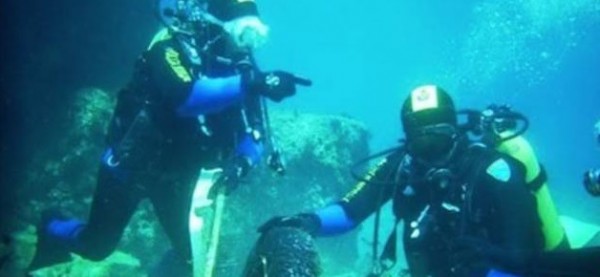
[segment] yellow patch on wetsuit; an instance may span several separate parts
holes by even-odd
[[[367,182],[362,181],[358,183],[357,183],[352,190],[345,195],[342,199],[343,202],[348,202],[358,194],[364,187],[367,183]],[[365,178],[366,181],[370,181],[375,174],[375,172],[388,160],[386,159],[382,161],[375,167],[368,172]]]
[[[415,112],[427,109],[437,108],[439,104],[438,102],[437,87],[432,85],[426,85],[417,88],[411,92],[412,111]]]
[[[172,37],[168,29],[166,28],[162,28],[155,34],[152,40],[147,49],[148,50],[152,49],[156,43],[170,39]]]
[[[166,50],[165,54],[165,58],[171,68],[178,77],[184,82],[191,82],[192,80],[191,76],[182,64],[180,59],[179,56],[180,54],[172,48],[168,47]]]

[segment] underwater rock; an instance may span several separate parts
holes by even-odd
[[[112,113],[112,109],[115,104],[115,102],[109,93],[98,88],[86,88],[75,93],[78,95],[73,105],[73,109],[71,110],[72,126],[71,131],[84,137],[95,136],[93,137],[103,139],[106,127],[107,127]]]
[[[10,234],[11,243],[6,246],[10,246],[10,256],[6,256],[7,261],[3,265],[0,271],[0,276],[19,276],[24,275],[22,270],[29,265],[34,255],[36,239],[34,226],[30,225],[21,231]]]
[[[37,220],[37,212],[49,206],[63,209],[77,215],[86,215],[93,191],[98,163],[104,146],[104,134],[109,122],[114,104],[112,94],[97,88],[85,88],[76,92],[77,97],[68,112],[70,120],[68,126],[63,132],[62,140],[56,142],[54,147],[42,149],[33,158],[30,164],[24,188],[19,193],[29,196],[32,213],[27,213],[22,216],[28,221]]]
[[[294,162],[305,162],[310,159],[319,164],[334,170],[347,170],[357,156],[365,155],[368,149],[367,146],[369,135],[364,124],[356,120],[343,116],[304,114],[285,112],[281,112],[272,114],[271,118],[274,134],[277,141],[283,150],[292,167]]]

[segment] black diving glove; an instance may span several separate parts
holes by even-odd
[[[242,75],[242,88],[247,92],[251,94],[262,95],[276,102],[280,102],[286,98],[295,95],[297,85],[309,86],[312,84],[310,80],[300,78],[288,72],[282,71],[278,71],[260,72],[251,70]]]
[[[209,194],[211,198],[213,196],[216,190],[215,188],[225,188],[225,194],[229,194],[238,187],[244,177],[247,175],[251,168],[251,162],[246,158],[242,156],[236,156],[223,167],[223,172],[219,178],[216,184],[213,188]]]
[[[314,236],[321,227],[321,222],[319,218],[316,214],[312,213],[304,213],[291,216],[277,216],[270,219],[264,223],[258,228],[258,232],[265,234],[271,230],[275,228],[282,227],[289,227],[301,229],[309,234]]]

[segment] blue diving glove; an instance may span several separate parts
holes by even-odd
[[[36,243],[36,252],[27,270],[32,271],[44,267],[69,261],[71,259],[70,254],[71,250],[77,247],[79,242],[79,235],[85,226],[85,224],[79,220],[66,218],[57,209],[49,209],[42,212],[41,221],[37,227],[38,239]]]
[[[248,172],[252,166],[250,160],[242,156],[236,156],[233,160],[229,161],[227,165],[223,167],[223,172],[216,184],[215,188],[225,187],[225,193],[228,194],[230,193],[238,187],[243,178]]]
[[[261,142],[254,139],[248,134],[246,134],[236,148],[236,155],[223,166],[223,173],[218,182],[218,186],[225,186],[227,194],[239,186],[241,179],[245,177],[251,169],[259,163],[262,157],[264,150],[264,148]]]
[[[264,148],[262,144],[259,140],[254,139],[250,134],[246,134],[237,146],[236,151],[237,155],[243,157],[247,159],[250,166],[256,166],[260,161],[264,152]]]

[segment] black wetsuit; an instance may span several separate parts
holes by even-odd
[[[541,250],[543,246],[541,224],[537,214],[535,198],[525,186],[524,166],[514,159],[497,151],[479,146],[465,147],[445,171],[424,166],[402,153],[392,154],[369,175],[371,182],[361,183],[340,202],[348,216],[358,224],[388,200],[393,199],[393,209],[397,220],[404,222],[404,231],[403,244],[411,276],[474,276],[483,275],[491,268],[503,268],[495,260],[482,256],[473,259],[467,258],[468,250],[456,239],[460,238],[489,243],[492,249],[499,249],[508,251],[528,249]]]
[[[176,37],[157,42],[140,58],[130,85],[121,91],[108,134],[108,146],[114,156],[112,161],[104,160],[100,166],[94,198],[87,224],[79,234],[74,252],[92,260],[102,260],[114,250],[135,210],[142,199],[147,198],[151,201],[157,216],[179,257],[188,262],[191,258],[191,247],[189,243],[188,219],[192,192],[201,168],[223,166],[234,153],[237,144],[246,131],[247,124],[259,126],[261,118],[258,97],[246,97],[244,101],[226,108],[218,112],[204,115],[202,125],[197,116],[183,117],[176,111],[186,100],[199,76],[210,77],[226,77],[238,74],[233,65],[217,61],[216,56],[232,58],[231,42],[224,36],[209,49],[215,50],[201,54],[202,61],[201,65],[192,64]],[[144,114],[138,126],[131,128],[142,110]],[[242,117],[242,107],[247,112],[246,117]],[[111,167],[106,163],[119,164]]]

